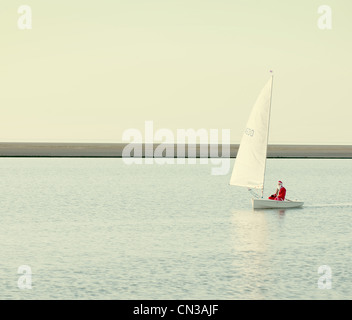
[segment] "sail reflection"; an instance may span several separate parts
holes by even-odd
[[[234,243],[236,247],[236,251],[261,252],[265,252],[267,248],[268,235],[267,228],[267,223],[265,218],[265,214],[261,211],[245,210],[241,211],[232,212],[231,222],[234,231],[232,234]]]
[[[266,213],[262,211],[242,210],[244,211],[233,211],[231,217],[231,224],[232,230],[231,234],[233,247],[233,271],[242,276],[236,282],[236,289],[242,292],[241,297],[245,299],[264,299],[267,293],[271,277],[271,268],[270,235],[268,231],[268,226],[266,218]]]

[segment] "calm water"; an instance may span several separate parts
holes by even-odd
[[[275,190],[277,180],[282,180],[287,189],[287,198],[298,198],[305,201],[305,207],[300,209],[252,211],[248,190],[228,185],[230,174],[226,176],[211,176],[212,164],[178,165],[125,165],[121,159],[46,159],[0,158],[1,192],[0,223],[0,299],[352,299],[352,160],[267,160],[266,197]],[[17,268],[22,265],[30,266],[32,274],[32,289],[19,289],[17,285],[20,275]],[[318,268],[325,264],[331,268],[331,289],[318,289]]]

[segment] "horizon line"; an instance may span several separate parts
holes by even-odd
[[[225,144],[211,143],[204,144],[198,143],[192,144],[186,143],[182,144],[168,143],[87,143],[77,143],[57,142],[53,143],[41,142],[0,142],[0,157],[54,157],[109,158],[125,158],[123,151],[126,146],[130,146],[130,150],[126,158],[134,158],[135,153],[135,149],[139,148],[138,153],[139,157],[143,157],[194,158],[236,158],[240,144],[229,143]],[[268,144],[267,158],[331,158],[352,159],[352,145],[331,145],[327,144],[323,145],[293,144]],[[155,151],[160,146],[164,147],[160,156],[155,156]],[[169,156],[166,156],[166,148],[169,148]],[[213,145],[216,148],[210,149]]]

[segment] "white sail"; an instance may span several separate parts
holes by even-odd
[[[262,90],[252,110],[243,135],[237,155],[230,182],[230,185],[233,185],[259,189],[264,189],[264,181],[266,161],[269,128],[271,101],[271,94],[272,90],[273,76],[269,80]]]

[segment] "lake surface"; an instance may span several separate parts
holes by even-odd
[[[287,198],[305,200],[304,208],[283,210],[252,210],[249,192],[243,188],[229,186],[230,173],[224,176],[211,175],[212,164],[176,165],[126,165],[121,159],[31,158],[0,158],[1,195],[0,220],[0,299],[271,299],[352,299],[352,160],[309,160],[267,159],[265,197],[274,192],[278,180],[282,180],[287,190]],[[20,289],[17,282],[23,274],[17,272],[20,266],[30,267],[31,289]],[[324,285],[331,284],[331,289],[318,288],[318,281]],[[322,266],[325,271],[319,275],[318,269]]]

